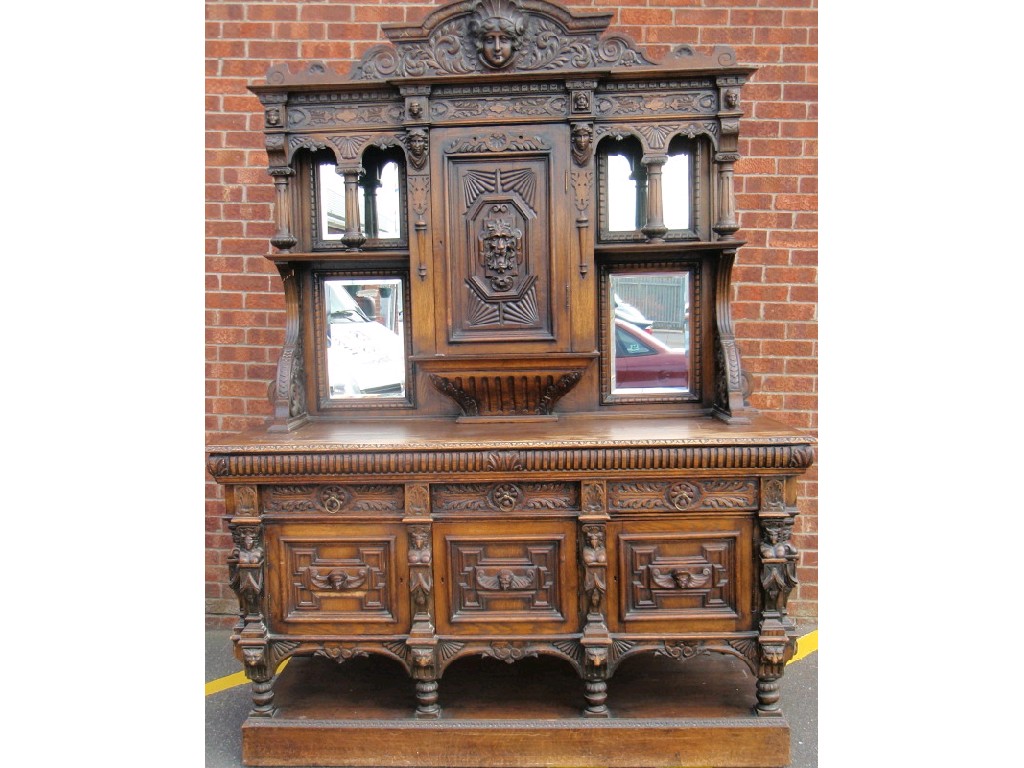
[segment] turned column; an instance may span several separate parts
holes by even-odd
[[[720,240],[732,240],[738,228],[736,213],[734,186],[734,163],[740,158],[737,152],[720,152],[715,154],[715,160],[718,167],[718,214],[714,229]]]
[[[360,221],[359,190],[359,178],[363,171],[362,166],[337,167],[337,172],[344,178],[346,229],[341,241],[350,250],[359,250],[366,240],[366,236],[363,234]]]
[[[645,155],[641,161],[646,171],[647,183],[646,210],[646,221],[640,229],[650,242],[663,242],[663,238],[668,229],[664,222],[664,208],[662,188],[662,174],[664,165],[667,161],[667,155]]]

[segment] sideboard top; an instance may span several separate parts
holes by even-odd
[[[749,424],[727,424],[715,418],[660,415],[653,419],[623,418],[599,418],[586,414],[568,414],[551,421],[509,423],[479,422],[456,423],[449,417],[337,422],[311,422],[292,432],[271,433],[261,429],[225,437],[218,444],[207,447],[210,454],[265,452],[309,453],[338,451],[421,450],[483,450],[527,448],[541,449],[613,447],[623,445],[638,447],[693,447],[727,445],[814,445],[814,438],[761,414],[754,415]]]

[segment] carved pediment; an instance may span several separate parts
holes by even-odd
[[[622,35],[601,36],[610,21],[611,13],[576,16],[553,4],[536,0],[467,0],[445,6],[430,14],[420,26],[387,26],[383,31],[394,44],[378,46],[368,52],[352,71],[352,80],[372,80],[390,77],[411,77],[496,71],[519,72],[618,67],[650,64],[632,41]]]
[[[372,47],[352,68],[347,80],[369,82],[397,78],[412,78],[494,73],[563,72],[581,73],[619,68],[638,68],[671,71],[727,68],[736,66],[735,51],[728,45],[716,45],[708,55],[687,44],[676,45],[661,62],[653,62],[628,36],[617,33],[605,34],[613,13],[574,14],[546,0],[461,0],[440,7],[416,25],[386,24],[381,29],[390,42]],[[284,85],[339,83],[345,79],[324,61],[313,61],[294,74],[284,62],[268,68],[267,84]]]

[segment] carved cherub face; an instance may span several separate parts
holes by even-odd
[[[514,575],[511,570],[502,569],[497,575],[499,586],[503,591],[512,588]]]

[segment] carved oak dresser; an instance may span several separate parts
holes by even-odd
[[[318,61],[298,72],[277,64],[253,90],[265,108],[265,144],[276,193],[274,251],[287,302],[286,341],[271,392],[274,414],[265,429],[209,446],[208,470],[223,487],[235,546],[228,569],[241,609],[232,639],[252,685],[252,711],[242,730],[246,764],[396,765],[786,765],[789,730],[780,707],[779,680],[796,644],[786,599],[794,587],[797,553],[789,539],[796,512],[796,479],[813,461],[813,440],[749,408],[730,313],[731,269],[739,247],[732,181],[745,81],[754,72],[722,45],[707,54],[682,45],[657,63],[627,38],[607,31],[610,14],[575,15],[543,0],[486,0],[441,5],[418,25],[385,28],[390,42],[369,50],[345,78]]]

